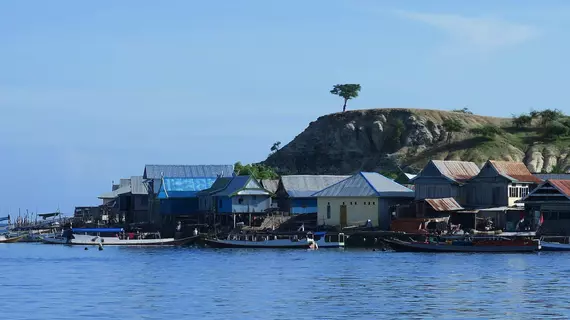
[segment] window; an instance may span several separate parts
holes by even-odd
[[[342,205],[345,205],[345,202],[343,202]]]
[[[372,202],[373,205],[375,205],[375,202]]]
[[[243,204],[243,198],[239,198],[238,201],[239,204]]]
[[[350,202],[350,206],[351,205],[354,203]]]
[[[223,207],[221,198],[219,201],[219,208],[222,208]]]
[[[357,202],[355,202],[355,205],[357,205]]]
[[[331,207],[329,202],[327,205],[327,219],[331,219]]]

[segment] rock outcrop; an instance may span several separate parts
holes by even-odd
[[[556,168],[557,170],[570,168],[570,144],[562,147],[531,140],[532,136],[519,135],[515,128],[510,128],[510,119],[489,117],[454,112],[414,109],[370,109],[331,114],[321,117],[312,123],[292,141],[267,159],[264,163],[273,167],[279,172],[285,174],[346,174],[358,171],[373,171],[394,170],[398,166],[418,171],[429,159],[460,160],[473,161],[481,165],[488,159],[515,161],[524,161],[532,172],[549,172]],[[489,124],[504,127],[506,132],[494,138],[487,138],[470,134],[469,129]],[[456,133],[447,132],[442,124],[446,118],[457,119],[465,125],[465,131]]]

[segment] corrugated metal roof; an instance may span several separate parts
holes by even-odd
[[[290,197],[295,198],[302,198],[311,197],[314,193],[322,190],[334,184],[349,178],[351,176],[323,175],[291,175],[287,176],[282,176],[281,181],[285,190]]]
[[[554,179],[552,180],[548,180],[547,183],[549,183],[556,188],[562,193],[566,196],[570,198],[570,180],[558,180]]]
[[[264,188],[272,193],[275,193],[277,190],[279,184],[279,180],[277,179],[262,179],[260,182],[263,188]]]
[[[545,180],[553,179],[558,180],[570,180],[570,174],[532,174],[535,176],[540,179]]]
[[[144,181],[142,176],[133,176],[130,178],[131,184],[130,182],[131,192],[134,195],[144,195],[148,194],[147,188],[145,184],[142,182]]]
[[[227,177],[232,177],[234,172],[233,165],[146,165],[145,168],[143,177],[146,179],[158,179],[162,177],[169,178],[216,178],[220,175]]]
[[[314,194],[313,196],[320,197],[408,197],[413,198],[415,192],[375,172],[362,172],[326,188]]]
[[[520,162],[499,161],[489,160],[490,165],[501,175],[505,177],[510,180],[517,182],[542,183],[542,180],[532,175],[524,163]]]
[[[257,180],[250,176],[236,176],[230,181],[226,188],[212,195],[215,196],[232,196],[237,193],[241,190],[250,190],[262,191],[262,193],[254,193],[257,194],[269,194],[269,192],[263,189],[261,185],[259,184]],[[257,188],[253,188],[246,186],[250,180],[254,182],[257,186]]]
[[[213,184],[217,178],[164,178],[162,183],[160,189],[158,196],[159,199],[172,198],[179,198],[192,197],[196,196],[197,192],[210,188]]]
[[[463,210],[464,208],[460,206],[454,198],[440,198],[436,199],[423,199],[436,211],[452,211]]]
[[[440,172],[440,173],[448,178],[458,182],[463,182],[472,178],[477,175],[480,171],[479,167],[473,162],[461,161],[452,161],[434,160],[430,160],[436,167]]]

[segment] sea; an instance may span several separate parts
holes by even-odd
[[[570,291],[570,253],[498,254],[404,253],[358,249],[322,249],[315,251],[302,250],[108,247],[100,251],[96,248],[22,243],[0,245],[0,312],[5,319],[304,319],[570,319],[570,310],[567,295]]]

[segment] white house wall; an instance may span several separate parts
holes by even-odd
[[[379,226],[379,198],[375,197],[367,197],[357,198],[353,197],[341,198],[333,198],[319,197],[317,201],[318,207],[318,225],[329,225],[333,226],[340,225],[340,209],[341,205],[345,204],[347,208],[347,219],[348,225],[364,225],[369,218],[374,226]],[[327,207],[330,202],[331,212],[330,218],[327,218]]]

